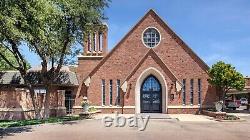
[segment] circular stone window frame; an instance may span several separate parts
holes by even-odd
[[[154,26],[151,26],[147,27],[147,28],[143,30],[141,37],[141,40],[144,46],[148,48],[155,48],[160,44],[161,40],[161,34],[159,30],[155,27]],[[148,47],[150,46],[146,45],[143,39],[143,36],[146,30],[152,28],[154,29],[159,33],[160,39],[158,43],[158,44],[153,47]]]

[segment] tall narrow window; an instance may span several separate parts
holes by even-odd
[[[93,36],[93,48],[95,52],[97,49],[97,44],[96,33],[94,33]]]
[[[201,79],[198,79],[198,104],[201,105]]]
[[[182,100],[184,106],[186,103],[186,79],[183,79],[182,84],[183,85],[182,90]]]
[[[116,105],[120,105],[120,81],[121,80],[117,79],[117,85],[116,89],[117,87],[117,92]]]
[[[91,34],[89,34],[88,37],[88,51],[91,52],[92,50],[91,41],[92,43],[91,38]]]
[[[101,86],[102,90],[102,104],[104,107],[105,103],[105,97],[106,99],[105,92],[105,81],[106,80],[102,79],[102,88]]]
[[[192,78],[190,81],[190,104],[193,105],[193,86],[194,80]]]
[[[112,104],[113,97],[112,94],[112,80],[110,80],[110,91],[109,89],[110,95],[110,102],[109,100],[111,106]]]
[[[103,36],[101,32],[99,35],[99,51],[102,51],[103,45],[103,39],[102,41]]]

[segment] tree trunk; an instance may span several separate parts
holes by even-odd
[[[41,119],[40,111],[37,105],[36,106],[36,102],[34,88],[32,85],[29,85],[28,88],[30,92],[32,103],[34,109],[35,115],[35,119]]]
[[[223,89],[222,98],[223,104],[222,111],[224,112],[226,108],[225,101],[225,96],[226,94],[224,90]]]
[[[50,94],[51,90],[49,89],[51,89],[49,85],[46,86],[46,91],[44,105],[44,112],[43,119],[48,119],[50,116]]]

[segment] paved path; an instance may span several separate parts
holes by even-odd
[[[186,114],[163,114],[155,113],[151,113],[149,114],[145,113],[143,114],[139,114],[143,116],[150,115],[150,118],[153,119],[170,119],[179,121],[188,122],[213,122],[215,121],[211,119],[213,118],[203,115]],[[95,119],[101,119],[106,116],[110,116],[115,117],[117,114],[100,114],[96,115]],[[119,114],[117,115],[127,118],[134,116],[134,114]]]
[[[138,131],[138,128],[125,126],[127,127],[104,127],[104,126],[101,120],[85,120],[67,123],[68,124],[46,124],[37,126],[27,127],[23,127],[18,129],[6,130],[3,139],[10,140],[93,140],[97,139],[103,140],[107,139],[108,140],[153,140],[157,139],[172,140],[177,140],[181,139],[190,140],[246,140],[250,139],[250,118],[249,116],[247,122],[220,122],[198,121],[194,122],[186,121],[170,121],[167,119],[156,119],[150,120],[145,131]]]
[[[212,117],[209,117],[204,115],[200,115],[186,114],[170,114],[168,115],[172,118],[175,118],[182,122],[208,122],[212,123],[210,122],[215,122]]]

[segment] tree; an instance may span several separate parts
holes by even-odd
[[[40,113],[36,106],[34,92],[34,86],[31,81],[29,81],[27,69],[27,62],[21,52],[23,41],[29,46],[30,50],[36,53],[40,58],[42,62],[41,63],[42,68],[40,73],[41,83],[47,88],[47,94],[45,95],[44,112],[44,118],[49,118],[49,107],[50,91],[51,85],[57,78],[59,76],[60,70],[65,61],[66,55],[76,54],[71,50],[74,50],[73,44],[77,42],[81,44],[85,33],[90,30],[96,27],[95,25],[100,25],[102,20],[106,18],[103,13],[104,8],[108,6],[108,1],[104,0],[31,0],[2,0],[0,3],[0,47],[5,50],[11,52],[15,59],[18,65],[12,64],[4,53],[0,52],[0,57],[13,68],[19,71],[27,87],[30,91],[33,105],[35,109],[36,118],[39,118]]]
[[[224,100],[223,101],[224,106],[225,108],[225,98],[226,94],[230,89],[243,90],[244,86],[245,86],[245,82],[244,78],[242,74],[236,71],[235,66],[234,68],[231,64],[227,64],[221,61],[218,62],[212,66],[212,67],[209,71],[210,78],[209,81],[211,84],[219,88],[220,90],[220,99]]]
[[[16,62],[14,55],[13,57],[12,53],[6,50],[7,51],[1,50],[1,47],[0,50],[13,65],[17,66],[18,65],[17,60]],[[0,71],[13,70],[17,70],[12,67],[2,59],[0,59]],[[31,68],[31,66],[28,62],[27,65],[27,69]]]

